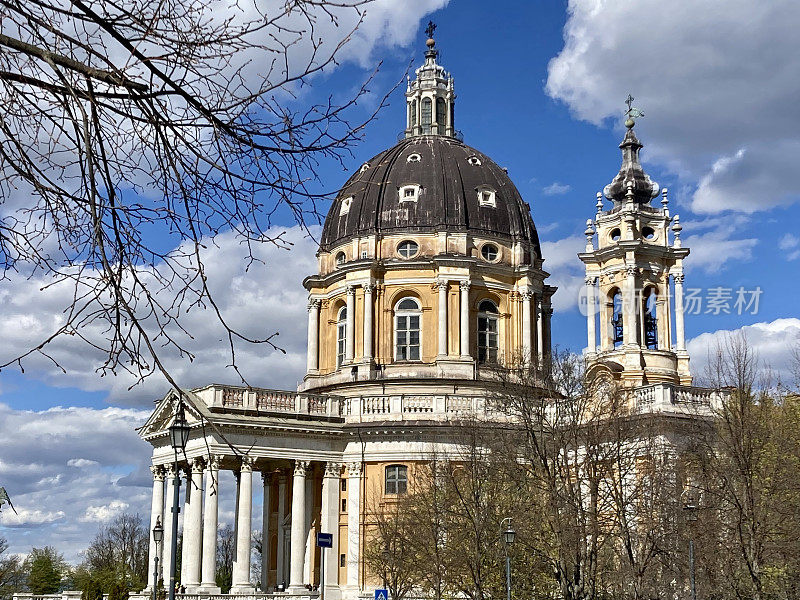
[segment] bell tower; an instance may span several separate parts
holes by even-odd
[[[427,35],[425,58],[423,65],[416,70],[414,80],[408,80],[406,93],[407,105],[407,124],[404,137],[411,137],[423,135],[441,135],[451,137],[457,136],[454,126],[454,104],[455,98],[453,78],[437,62],[439,52],[435,47],[434,33],[436,26],[431,20],[425,31]]]
[[[586,288],[585,303],[588,334],[586,356],[589,370],[607,369],[625,387],[662,383],[691,385],[688,354],[686,350],[683,317],[683,261],[690,249],[681,247],[679,216],[670,216],[667,188],[662,190],[643,170],[638,156],[642,146],[634,131],[634,118],[644,115],[630,104],[633,99],[629,95],[625,135],[621,144],[622,164],[619,172],[597,197],[595,218],[586,221],[586,251],[578,254],[586,269]],[[650,206],[661,193],[660,207]],[[613,204],[606,210],[603,196]]]

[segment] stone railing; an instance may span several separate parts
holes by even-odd
[[[682,386],[660,383],[634,389],[635,408],[641,412],[670,412],[710,414],[719,407],[723,393],[713,389],[688,386]]]
[[[249,388],[238,386],[228,386],[213,384],[193,391],[208,407],[236,411],[245,411],[319,416],[324,417],[342,417],[344,402],[341,397],[329,395],[322,395],[258,388]]]
[[[441,395],[427,394],[401,394],[395,395],[360,396],[346,399],[343,415],[348,422],[376,421],[381,420],[395,421],[414,420],[437,420],[444,421],[469,417],[489,419],[503,418],[488,407],[484,396],[457,395],[445,394]]]

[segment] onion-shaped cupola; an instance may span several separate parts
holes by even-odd
[[[626,132],[623,141],[619,146],[622,151],[622,164],[619,172],[609,184],[604,188],[603,193],[606,198],[614,201],[616,205],[624,203],[628,198],[630,192],[632,201],[638,204],[649,204],[653,198],[657,197],[660,189],[658,184],[652,180],[644,171],[639,158],[639,152],[643,146],[637,137],[633,129],[635,122],[631,111],[636,111],[634,116],[643,116],[641,112],[629,107],[629,115],[625,122]]]

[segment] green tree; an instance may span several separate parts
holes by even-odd
[[[7,555],[8,545],[6,538],[0,537],[0,600],[9,600],[15,592],[21,591],[25,583],[25,578],[20,559],[14,555]]]
[[[33,548],[24,563],[24,569],[27,574],[27,587],[32,594],[50,594],[58,592],[61,587],[62,578],[66,573],[66,566],[62,555],[49,545],[43,548]]]

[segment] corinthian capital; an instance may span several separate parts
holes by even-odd
[[[166,474],[166,468],[162,465],[151,465],[150,469],[153,476],[154,480],[159,481],[164,481]]]
[[[329,461],[325,463],[324,477],[329,478],[339,478],[341,474],[342,468],[342,463]]]
[[[348,473],[348,477],[360,477],[362,472],[362,462],[348,462],[346,465]]]
[[[309,461],[296,460],[294,464],[294,476],[300,476],[305,477],[310,465]]]

